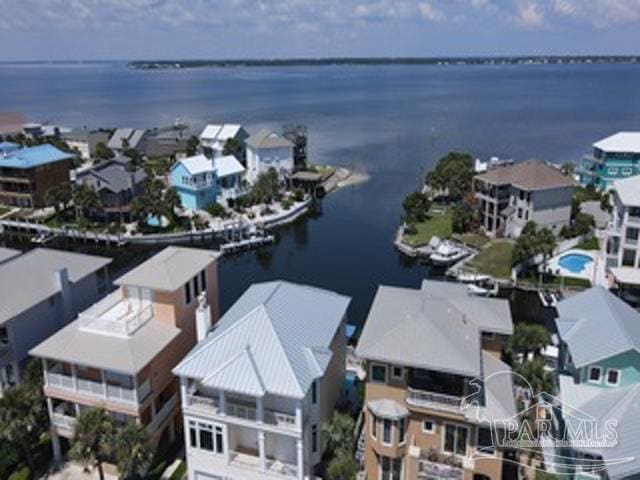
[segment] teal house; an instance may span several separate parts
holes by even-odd
[[[554,438],[564,440],[562,448],[556,448],[553,454],[545,452],[545,462],[554,467],[550,469],[564,478],[585,479],[640,479],[640,378],[640,313],[603,287],[595,287],[558,302],[556,324],[560,346],[557,383],[558,387],[557,400],[554,411]]]
[[[214,203],[219,203],[230,206],[236,198],[246,193],[242,180],[245,169],[234,156],[224,156],[212,158],[203,154],[190,157],[184,158],[176,162],[171,169],[170,176],[171,186],[175,188],[181,199],[183,207],[192,210],[204,209]]]
[[[619,132],[593,144],[593,152],[583,158],[577,171],[580,183],[585,186],[592,185],[599,190],[604,191],[610,189],[612,181],[640,174],[640,132]]]

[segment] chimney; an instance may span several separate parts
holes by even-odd
[[[205,339],[211,327],[211,312],[210,307],[207,303],[206,294],[204,290],[198,297],[198,306],[196,310],[196,327],[197,341],[198,343]]]
[[[62,322],[63,325],[67,324],[72,318],[74,316],[70,285],[69,281],[67,268],[63,267],[54,271],[54,280],[59,289],[62,302],[63,319]]]

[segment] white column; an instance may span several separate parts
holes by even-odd
[[[44,380],[44,385],[48,387],[48,382],[47,373],[48,371],[47,360],[43,358],[42,361],[42,365]],[[4,373],[4,368],[0,369],[0,388],[1,390],[2,377],[3,371]]]
[[[77,369],[76,365],[75,364],[71,364],[72,378],[73,386],[75,391],[79,390],[78,389]]]
[[[297,455],[297,476],[298,480],[303,480],[304,476],[303,468],[304,464],[303,457],[303,446],[302,439],[297,439],[296,443]]]
[[[226,400],[225,393],[223,390],[219,390],[219,406],[221,415],[226,415]]]
[[[224,455],[226,464],[229,464],[231,461],[231,452],[230,447],[228,425],[224,425],[223,429],[224,441]]]
[[[265,438],[265,431],[258,431],[258,444],[259,448],[260,468],[261,471],[266,471],[266,461]]]
[[[180,377],[180,387],[181,403],[183,407],[188,405],[188,379],[185,377]]]
[[[106,375],[104,369],[100,371],[101,373],[101,378],[103,389],[103,396],[106,401],[107,397],[107,388]]]
[[[53,415],[54,411],[53,410],[53,406],[51,398],[47,397],[46,399],[48,412],[49,416],[51,422],[53,422]]]
[[[256,397],[256,419],[258,423],[262,424],[264,421],[264,402],[263,397]]]
[[[302,430],[302,422],[303,424],[302,417],[302,408],[299,404],[295,409],[296,427],[297,431],[301,432]]]
[[[136,376],[133,376],[133,389],[134,403],[138,404],[139,403],[138,388],[138,381]]]
[[[62,460],[62,455],[59,437],[57,433],[52,431],[51,436],[51,441],[53,452],[54,459],[56,463],[60,463]]]

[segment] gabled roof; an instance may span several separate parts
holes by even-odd
[[[0,167],[7,167],[23,169],[30,168],[73,158],[73,155],[64,152],[49,144],[36,145],[37,146],[14,149],[3,155],[0,155]]]
[[[0,264],[5,262],[11,259],[16,257],[22,253],[18,250],[8,248],[0,247]]]
[[[540,160],[528,160],[523,162],[505,166],[496,167],[482,174],[476,176],[477,179],[498,185],[512,185],[525,190],[538,190],[576,186],[577,184],[571,177],[563,174],[559,169]]]
[[[640,314],[623,301],[603,287],[594,287],[558,303],[556,323],[560,337],[568,346],[575,366],[579,368],[594,362],[620,354],[630,350],[640,351]]]
[[[59,292],[60,288],[55,278],[55,272],[63,268],[67,269],[69,282],[76,283],[88,275],[97,271],[113,261],[109,258],[50,249],[38,248],[0,264],[0,290],[2,297],[0,304],[0,325],[5,322]]]
[[[233,156],[231,155],[227,156],[216,157],[214,160],[215,164],[215,168],[217,172],[218,177],[224,177],[232,175],[242,174],[245,170],[244,166]]]
[[[289,140],[267,129],[262,129],[249,137],[246,141],[247,144],[255,149],[266,148],[281,148],[292,147],[293,145]]]
[[[123,156],[104,161],[83,171],[78,172],[76,175],[78,181],[83,182],[92,183],[96,190],[106,189],[114,193],[131,189],[132,180],[135,185],[139,184],[147,178],[147,175],[142,168],[136,168],[132,171],[127,170],[131,160]],[[92,177],[95,181],[91,182]]]
[[[361,358],[476,377],[481,375],[481,335],[482,331],[508,334],[512,332],[512,322],[508,300],[481,298],[468,295],[465,285],[442,282],[424,281],[420,290],[414,289],[380,286],[374,300],[358,343],[357,353]]]
[[[128,141],[129,148],[136,149],[144,138],[147,132],[143,129],[123,128],[117,128],[107,143],[108,148],[117,150],[123,148],[122,144],[125,139]]]
[[[181,159],[173,165],[172,170],[178,167],[178,165],[182,165],[191,175],[195,175],[210,172],[215,172],[215,167],[214,162],[208,157],[203,154],[199,154],[194,156],[188,157]]]
[[[174,370],[176,375],[197,379],[210,387],[256,395],[267,393],[303,399],[313,380],[323,375],[333,354],[329,349],[334,338],[338,334],[349,303],[349,298],[326,290],[281,281],[253,284],[224,315],[209,336],[192,350]]]
[[[603,139],[593,144],[593,147],[608,153],[640,153],[640,132],[630,132],[619,132]]]
[[[640,206],[640,176],[633,176],[623,179],[614,181],[612,188],[619,197],[622,203],[626,206]]]
[[[174,246],[169,246],[119,278],[114,283],[118,285],[127,285],[143,287],[164,291],[174,291],[181,287],[189,280],[216,260],[220,256],[216,251]]]
[[[242,129],[243,127],[238,124],[208,124],[204,129],[200,135],[200,139],[212,141],[220,141],[224,142],[230,138],[235,138]]]

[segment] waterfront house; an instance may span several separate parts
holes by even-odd
[[[571,205],[576,182],[561,172],[558,168],[538,160],[529,160],[514,165],[498,166],[474,177],[473,185],[480,212],[481,226],[486,233],[492,236],[504,236],[517,239],[527,222],[533,221],[541,228],[547,228],[557,235],[563,227],[569,225],[571,218]]]
[[[149,132],[146,138],[144,149],[145,156],[149,158],[164,157],[171,157],[186,153],[188,141],[190,137],[190,132],[187,125],[176,124],[172,126],[154,129]]]
[[[617,180],[612,183],[612,191],[611,202],[613,209],[610,221],[606,229],[603,245],[606,261],[607,271],[612,275],[618,286],[627,286],[640,287],[640,179],[640,175],[621,180]]]
[[[45,206],[45,195],[48,189],[61,183],[69,182],[69,173],[73,163],[73,156],[47,144],[24,148],[14,143],[2,142],[0,146],[0,202],[7,205],[28,208],[37,208]]]
[[[592,154],[584,156],[577,171],[581,185],[592,185],[597,189],[603,191],[608,190],[611,186],[613,181],[635,175],[640,174],[640,132],[619,132],[593,144],[593,150]]]
[[[122,128],[118,128],[112,134],[107,144],[107,147],[116,153],[122,153],[127,150],[131,149],[137,151],[141,156],[144,152],[148,132],[144,129]]]
[[[167,445],[174,441],[176,428],[181,428],[178,383],[170,371],[196,343],[196,309],[215,321],[218,311],[217,255],[211,251],[177,247],[168,247],[114,282],[119,288],[79,314],[76,320],[31,350],[31,355],[42,360],[45,380],[44,390],[50,415],[52,442],[55,458],[61,460],[62,444],[72,437],[76,417],[87,407],[103,406],[117,423],[135,422],[146,427],[154,445]]]
[[[204,154],[200,154],[195,156],[184,158],[176,162],[171,168],[170,181],[172,186],[176,188],[184,207],[193,210],[204,209],[215,203],[230,205],[238,197],[246,193],[243,183],[244,168],[234,156],[217,156],[212,158]]]
[[[515,466],[504,457],[514,455],[493,442],[492,431],[498,431],[500,423],[516,417],[511,368],[500,359],[500,353],[513,328],[508,300],[470,296],[465,285],[424,280],[420,289],[379,286],[356,349],[367,371],[364,406],[365,423],[363,430],[365,448],[364,459],[366,478],[392,480],[404,478],[421,479],[442,478],[464,480],[516,478]]]
[[[620,299],[602,287],[595,287],[557,303],[556,324],[560,341],[560,351],[558,367],[558,399],[555,410],[555,434],[559,440],[569,440],[568,447],[559,448],[546,456],[555,460],[556,473],[570,474],[568,478],[585,479],[630,479],[640,477],[640,460],[637,456],[637,446],[640,439],[640,314]],[[616,420],[615,431],[618,440],[615,445],[596,445],[597,438],[576,437],[581,430],[584,436],[587,428],[592,432],[607,432],[606,424],[612,419]],[[585,441],[593,441],[593,445],[587,445]]]
[[[281,281],[253,284],[223,316],[213,331],[173,370],[180,378],[189,480],[199,480],[225,478],[260,480],[283,478],[302,480],[316,476],[315,468],[322,458],[321,425],[328,421],[341,394],[344,379],[346,339],[345,332],[345,317],[350,298],[325,290]]]
[[[97,192],[100,202],[100,207],[89,213],[93,216],[97,216],[107,221],[130,221],[132,205],[134,198],[143,191],[143,183],[148,176],[143,169],[133,166],[131,159],[123,155],[112,159],[103,161],[88,168],[77,170],[74,175],[76,185],[85,185]]]
[[[28,356],[29,350],[72,321],[79,311],[87,307],[105,293],[109,286],[107,266],[111,263],[111,259],[96,256],[46,249],[35,249],[21,255],[16,250],[0,249],[0,331],[0,392],[20,381]]]
[[[238,156],[240,161],[244,163],[245,159],[245,142],[249,136],[248,132],[240,124],[208,124],[204,129],[200,135],[200,144],[207,154],[214,156],[222,156],[226,142],[230,139],[238,140],[242,148]]]
[[[65,132],[60,134],[61,139],[65,141],[69,147],[78,151],[82,160],[89,160],[95,153],[95,148],[98,143],[103,143],[106,145],[110,137],[108,132],[102,131],[91,131],[86,128],[80,128]]]
[[[261,174],[266,172],[271,168],[275,169],[281,179],[288,177],[294,171],[293,145],[289,140],[267,129],[261,129],[246,140],[247,149],[246,153],[247,159],[247,179],[250,184],[253,184]]]

